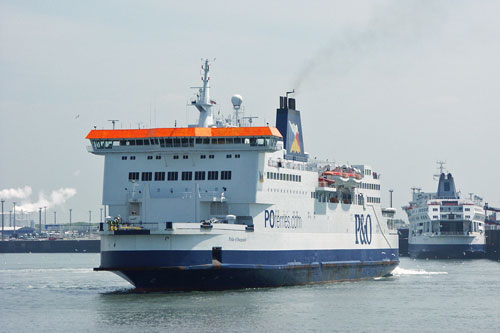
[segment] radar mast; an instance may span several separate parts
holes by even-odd
[[[211,127],[215,125],[212,111],[213,103],[210,99],[209,90],[210,90],[209,83],[209,73],[210,65],[208,59],[206,59],[204,65],[201,66],[204,72],[203,76],[201,79],[203,82],[203,86],[199,88],[199,93],[196,100],[191,103],[200,111],[198,127]]]

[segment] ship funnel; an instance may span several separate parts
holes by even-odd
[[[445,173],[441,173],[439,180],[437,195],[438,199],[439,198],[458,199],[458,195],[456,191],[454,180],[452,175],[450,172],[446,177]]]
[[[276,126],[282,135],[284,141],[286,152],[285,159],[305,161],[307,160],[307,155],[305,154],[300,114],[300,110],[296,110],[295,98],[289,98],[287,95],[294,92],[287,92],[286,96],[280,96],[280,107],[277,111],[276,118]]]

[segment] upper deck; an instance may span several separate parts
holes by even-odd
[[[274,127],[239,127],[209,128],[191,127],[189,128],[165,128],[145,129],[93,130],[85,137],[91,141],[91,146],[88,147],[89,151],[96,154],[102,154],[113,152],[145,151],[158,150],[176,150],[183,148],[190,150],[204,149],[219,150],[231,149],[250,150],[273,150],[282,149],[282,144],[277,143],[282,140],[282,136],[278,129]]]

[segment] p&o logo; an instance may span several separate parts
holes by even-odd
[[[370,215],[368,213],[365,218],[363,214],[355,214],[355,233],[356,237],[355,244],[371,244],[372,238],[372,220]]]

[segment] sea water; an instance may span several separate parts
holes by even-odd
[[[99,254],[0,254],[0,331],[11,332],[51,331],[176,332],[261,331],[414,332],[456,331],[467,332],[500,332],[500,263],[488,260],[417,260],[402,258],[392,277],[353,282],[330,283],[318,285],[214,292],[158,293],[137,293],[128,282],[109,272],[94,272],[91,268],[99,266]]]

